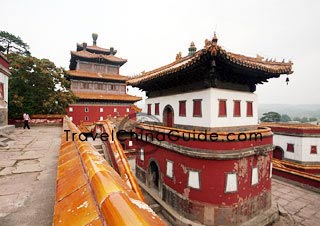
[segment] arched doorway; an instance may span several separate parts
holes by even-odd
[[[274,150],[273,151],[273,158],[281,160],[284,158],[284,153],[283,149],[279,146],[276,146]]]
[[[170,106],[172,105],[168,105],[164,108],[163,115],[163,122],[164,126],[171,127],[173,127],[174,121],[174,112],[172,107]]]
[[[159,190],[159,185],[160,177],[159,168],[156,162],[155,161],[151,161],[148,168],[147,175],[147,186]]]

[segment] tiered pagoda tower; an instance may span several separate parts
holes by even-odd
[[[141,100],[140,97],[133,96],[126,93],[126,82],[128,77],[119,74],[121,66],[127,62],[127,60],[115,56],[117,52],[112,46],[108,49],[97,46],[97,42],[98,34],[92,34],[93,42],[93,46],[88,46],[87,43],[77,44],[77,51],[71,51],[70,69],[68,72],[70,76],[71,84],[71,89],[79,99],[75,104],[71,104],[67,110],[69,116],[75,124],[79,124],[81,121],[88,122],[92,122],[101,120],[105,120],[109,116],[125,116],[134,113],[136,108],[132,106],[134,102]]]
[[[254,92],[257,84],[265,82],[269,79],[292,73],[292,62],[276,62],[272,60],[263,60],[262,56],[249,57],[228,52],[217,44],[218,39],[215,35],[211,41],[206,40],[204,48],[197,51],[195,45],[191,43],[188,56],[182,57],[181,53],[177,54],[175,61],[169,64],[151,71],[143,73],[129,80],[128,84],[140,88],[147,92],[146,113],[158,117],[158,122],[151,121],[137,124],[136,129],[139,139],[133,141],[133,146],[140,151],[136,161],[136,172],[138,179],[153,191],[157,192],[162,199],[181,215],[189,220],[206,225],[239,225],[245,222],[251,221],[253,225],[262,225],[262,222],[269,223],[274,220],[271,205],[271,178],[273,142],[273,135],[270,128],[259,127],[258,123],[257,96]]]

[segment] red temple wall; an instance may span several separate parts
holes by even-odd
[[[131,104],[125,105],[107,105],[109,106],[103,105],[77,105],[71,104],[67,110],[67,115],[72,118],[73,123],[77,124],[76,125],[80,124],[80,121],[87,122],[92,122],[99,121],[101,116],[102,116],[104,121],[109,116],[113,117],[116,116],[121,116],[123,117],[136,112],[130,108]],[[72,113],[69,111],[71,106],[73,109]],[[90,110],[87,112],[85,112],[85,108],[87,108]],[[103,112],[100,112],[100,108],[103,108]],[[116,108],[118,112],[114,112],[114,108]],[[86,115],[88,117],[88,121],[85,120]],[[129,109],[129,112],[127,112],[127,109]]]

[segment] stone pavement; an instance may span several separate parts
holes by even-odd
[[[315,226],[320,226],[320,194],[287,183],[273,178],[272,185],[272,194],[275,201],[279,204],[283,216],[287,216],[292,219],[294,223],[286,224],[288,225]]]
[[[39,226],[52,225],[52,219],[55,195],[56,178],[58,153],[61,139],[62,127],[57,127],[50,126],[46,127],[34,127],[29,130],[24,130],[18,127],[12,135],[16,141],[9,141],[7,147],[0,147],[0,226]]]

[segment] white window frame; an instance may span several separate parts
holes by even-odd
[[[89,107],[85,107],[84,111],[87,112],[89,112]]]
[[[238,192],[238,174],[234,172],[231,172],[226,174],[225,192],[226,193],[233,193]]]
[[[99,120],[103,120],[103,115],[102,117],[101,115]]]
[[[188,172],[188,179],[187,184],[188,182],[187,186],[191,188],[199,190],[201,189],[200,172],[201,171],[197,170],[189,169]]]
[[[100,108],[100,113],[104,112],[103,111],[103,108],[101,106]]]
[[[140,150],[140,160],[143,161],[144,161],[144,150],[142,147]]]
[[[130,109],[128,108],[126,108],[126,112],[129,113],[130,111]]]
[[[166,174],[169,178],[173,178],[174,174],[174,170],[173,169],[174,162],[170,160],[166,160]]]
[[[73,107],[69,107],[69,112],[73,112]]]
[[[72,120],[73,122],[73,117],[72,116],[69,117],[71,122]]]
[[[85,121],[89,121],[89,117],[87,116],[85,116]]]
[[[257,166],[252,168],[251,177],[251,185],[253,186],[259,184],[259,171]]]
[[[114,113],[116,113],[117,112],[117,108],[114,108]]]
[[[128,145],[129,147],[133,146],[133,141],[131,140],[130,139]]]

